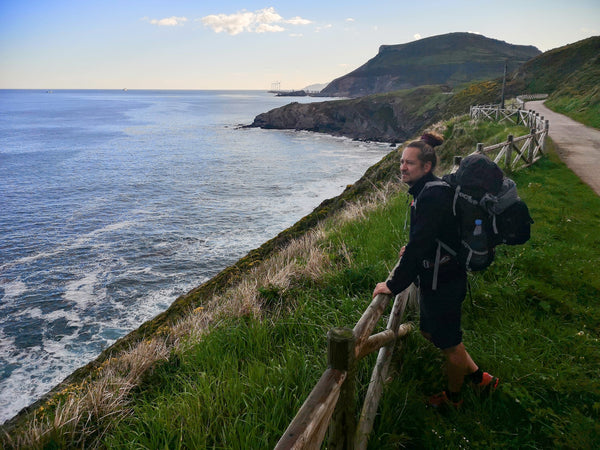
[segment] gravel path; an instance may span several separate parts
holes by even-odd
[[[576,174],[600,196],[600,131],[581,124],[561,114],[554,112],[546,107],[542,101],[530,101],[525,104],[525,109],[532,109],[549,121],[549,135],[558,147],[560,156],[570,169]]]

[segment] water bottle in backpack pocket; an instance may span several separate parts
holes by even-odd
[[[464,230],[461,234],[463,238],[461,242],[461,246],[457,255],[458,260],[467,270],[478,271],[485,269],[493,262],[494,256],[494,251],[493,247],[489,245],[488,240],[489,235],[485,228],[483,219],[475,219],[472,224],[472,230]]]

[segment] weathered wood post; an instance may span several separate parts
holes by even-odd
[[[341,388],[339,397],[329,429],[329,448],[339,450],[354,450],[354,436],[356,428],[356,372],[355,339],[353,330],[345,328],[334,328],[328,332],[328,363],[330,368],[348,372],[347,376]]]
[[[509,171],[511,170],[513,145],[514,145],[513,140],[514,138],[512,134],[509,134],[507,138],[507,146],[505,156],[505,168],[508,172]]]
[[[483,143],[477,143],[476,152],[479,153],[483,153]]]
[[[529,142],[528,148],[526,149],[522,149],[524,154],[526,150],[526,159],[528,164],[532,164],[534,155],[536,142],[535,141],[535,133],[537,133],[536,129],[532,129],[530,130],[531,136]]]
[[[541,150],[543,154],[545,154],[546,148],[546,139],[548,135],[549,131],[549,120],[546,120],[545,122],[544,129],[544,133],[542,139],[541,146]]]
[[[536,145],[539,147],[540,143],[536,141],[537,132],[538,132],[537,128],[533,128],[530,130],[531,136],[531,138],[529,142],[529,148],[527,149],[528,161],[529,164],[533,163],[533,155],[535,151]]]

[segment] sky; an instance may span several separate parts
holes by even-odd
[[[246,89],[267,90],[277,86],[282,89],[300,89],[315,84],[325,84],[354,70],[376,55],[380,45],[401,44],[427,37],[453,32],[472,32],[513,44],[532,45],[545,51],[600,34],[600,0],[509,0],[497,1],[475,0],[368,0],[321,1],[155,0],[0,0],[0,89]]]

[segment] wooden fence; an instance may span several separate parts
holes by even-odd
[[[365,449],[371,431],[394,349],[398,338],[406,336],[415,326],[411,323],[401,323],[403,315],[413,291],[409,288],[396,296],[385,331],[371,335],[392,297],[381,294],[375,297],[353,329],[345,328],[332,329],[328,334],[328,367],[275,447],[276,450],[293,449],[319,449],[329,429],[328,449]],[[360,417],[357,423],[356,386],[356,369],[358,361],[379,349],[379,354],[370,381]]]
[[[532,101],[546,99],[548,96],[548,94],[526,94],[516,97],[516,101],[519,107],[524,108],[527,101]]]
[[[470,117],[475,120],[492,120],[500,122],[504,121],[517,125],[522,125],[530,128],[530,133],[526,135],[517,137],[509,134],[505,142],[484,147],[482,143],[478,143],[475,153],[485,153],[498,164],[504,159],[504,169],[509,172],[531,165],[541,157],[545,151],[545,143],[549,128],[549,121],[532,110],[526,110],[519,108],[507,108],[503,109],[498,105],[479,105],[470,107]]]

